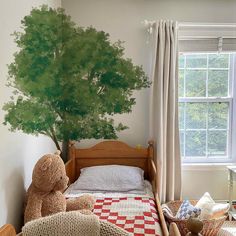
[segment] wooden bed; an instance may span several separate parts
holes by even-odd
[[[101,142],[90,148],[83,149],[79,149],[75,147],[74,143],[70,143],[69,148],[69,161],[65,164],[66,168],[66,171],[71,183],[72,183],[78,178],[80,174],[80,170],[85,167],[95,166],[100,165],[109,165],[113,164],[122,165],[141,167],[144,171],[145,178],[151,182],[156,203],[162,230],[164,236],[170,235],[169,234],[164,217],[161,207],[156,186],[156,181],[157,171],[156,166],[153,160],[154,154],[153,141],[148,141],[148,148],[135,148],[131,147],[124,142],[116,141],[105,141]],[[172,225],[171,230],[171,235],[179,235],[176,225]]]
[[[69,146],[69,161],[65,164],[66,172],[70,180],[70,183],[72,183],[78,178],[80,174],[80,170],[85,167],[100,165],[109,165],[113,164],[133,166],[139,167],[143,169],[145,174],[145,178],[151,182],[159,216],[163,236],[181,236],[175,223],[170,225],[169,233],[168,231],[164,217],[161,207],[156,187],[156,176],[157,171],[156,166],[153,160],[154,152],[153,146],[153,142],[149,141],[147,148],[135,148],[131,147],[124,143],[119,141],[104,141],[90,148],[84,149],[79,149],[75,147],[74,143],[71,142]],[[0,236],[16,236],[15,230],[13,226],[8,224],[0,228]]]
[[[16,236],[16,232],[14,227],[10,224],[8,224],[4,225],[4,226],[0,228],[0,236]]]

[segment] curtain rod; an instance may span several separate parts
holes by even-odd
[[[215,36],[179,36],[179,40],[200,40],[198,41],[203,40],[210,39],[208,40],[213,39],[217,39],[221,38],[226,39],[235,39],[236,37],[236,36],[219,36],[221,37]]]
[[[180,22],[178,23],[179,27],[217,27],[226,28],[224,27],[231,28],[236,28],[236,23],[202,23],[186,22]]]
[[[178,22],[178,26],[183,28],[186,27],[219,27],[226,28],[224,27],[231,28],[236,28],[236,23],[208,23],[192,22]],[[142,23],[146,26],[151,26],[155,25],[156,21],[152,20],[145,20],[140,23]]]
[[[179,40],[193,40],[214,39],[220,39],[218,38],[227,39],[235,39],[236,37],[236,23],[204,23],[184,22],[179,22],[178,25],[179,30],[180,28]],[[155,29],[156,21],[153,21],[145,20],[141,23],[144,24],[149,34],[152,34],[154,27]],[[210,30],[211,33],[207,35],[208,34],[205,34],[206,30]],[[192,33],[196,31],[198,33]],[[214,32],[213,36],[212,32]]]

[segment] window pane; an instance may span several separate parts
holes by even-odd
[[[186,106],[186,129],[205,129],[206,127],[207,109],[207,104],[205,103],[187,103]]]
[[[179,106],[179,129],[184,129],[184,110],[185,104],[184,103],[180,103]]]
[[[229,54],[209,54],[209,68],[228,68],[229,66]]]
[[[206,153],[206,131],[186,131],[186,156],[192,157],[196,156],[200,157],[201,156],[205,157]]]
[[[179,58],[179,68],[184,68],[184,55],[180,55]]]
[[[179,97],[184,97],[184,70],[179,70]]]
[[[204,70],[205,71],[199,70],[190,70],[186,71],[186,97],[205,97],[206,95],[206,76],[207,72]]]
[[[187,55],[186,58],[186,67],[189,68],[206,68],[207,64],[207,55],[205,54],[190,54],[192,55]]]
[[[208,113],[209,111],[208,120],[208,128],[211,129],[227,129],[228,127],[228,111],[229,107],[228,103],[209,103]]]
[[[208,96],[211,97],[224,97],[228,96],[228,70],[209,70],[208,81]]]
[[[209,131],[208,134],[208,155],[211,156],[226,156],[227,154],[227,131]]]

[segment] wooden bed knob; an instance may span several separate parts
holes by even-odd
[[[203,236],[200,233],[203,228],[203,222],[200,220],[196,218],[190,218],[187,222],[187,228],[190,232],[185,236]]]

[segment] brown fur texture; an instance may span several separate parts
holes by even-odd
[[[60,212],[85,209],[86,210],[92,210],[95,202],[93,197],[89,195],[84,195],[78,198],[72,200],[70,199],[66,200],[62,192],[66,189],[69,180],[66,173],[64,164],[58,153],[54,154],[49,154],[45,155],[39,159],[34,168],[32,176],[32,182],[27,192],[26,206],[25,210],[24,219],[25,223],[32,220],[42,217],[54,214]],[[81,211],[87,214],[88,214],[88,211]]]
[[[94,207],[95,201],[93,197],[90,195],[86,194],[78,198],[72,199],[68,199],[67,202],[66,207],[66,211],[73,211],[78,209],[79,206],[79,209],[83,209],[92,211]],[[79,198],[79,203],[78,201]]]

